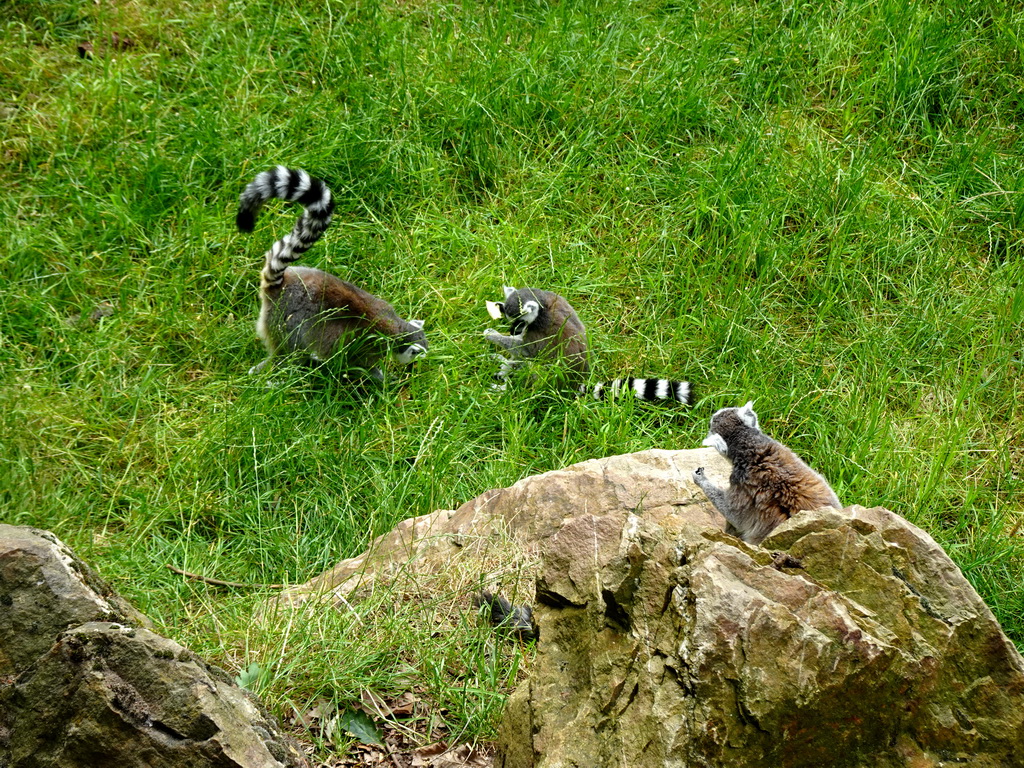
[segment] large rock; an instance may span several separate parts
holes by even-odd
[[[724,522],[690,478],[692,470],[703,465],[716,484],[727,485],[731,465],[713,449],[645,452],[588,461],[483,494],[453,511],[444,510],[403,523],[360,555],[282,596],[290,604],[324,598],[343,606],[380,581],[448,593],[512,578],[518,600],[535,598],[541,636],[530,678],[513,695],[501,726],[498,765],[510,768],[538,767],[821,768],[919,768],[955,764],[982,768],[1024,765],[1024,663],[985,605],[932,538],[888,510],[856,508],[799,513],[755,548],[723,532]]]
[[[18,674],[49,649],[60,632],[69,627],[92,621],[113,621],[149,627],[148,620],[121,598],[51,533],[37,529],[0,524],[0,676]]]
[[[14,714],[10,744],[12,766],[97,766],[108,765],[171,768],[190,766],[248,766],[264,768],[303,764],[295,748],[278,731],[277,726],[226,673],[203,662],[181,646],[146,629],[135,629],[108,622],[90,622],[64,632],[46,655],[16,684],[10,704]]]
[[[530,679],[515,692],[501,726],[498,767],[662,767],[913,768],[958,764],[980,768],[1024,765],[1024,663],[978,595],[930,536],[889,511],[854,507],[840,513],[830,510],[801,513],[777,529],[757,548],[717,531],[688,524],[667,527],[638,509],[620,526],[618,516],[601,509],[577,509],[542,546],[535,613],[542,636]],[[550,500],[570,510],[572,499]],[[589,555],[581,558],[581,542],[589,542]]]
[[[711,480],[726,485],[731,465],[712,449],[677,451],[653,449],[640,453],[596,459],[524,479],[507,488],[489,491],[453,510],[441,510],[402,522],[392,531],[377,538],[363,554],[345,560],[309,582],[284,590],[279,598],[286,603],[301,604],[311,600],[325,600],[343,606],[351,596],[368,592],[380,578],[386,581],[405,580],[422,587],[422,578],[441,574],[449,587],[461,581],[460,573],[469,573],[465,581],[499,583],[503,590],[513,591],[517,600],[532,600],[539,544],[561,530],[565,521],[587,512],[609,518],[609,526],[620,528],[629,515],[639,514],[671,531],[684,526],[722,530],[724,521],[691,480],[692,470],[704,465]],[[579,542],[581,558],[587,559],[589,542]]]
[[[298,747],[224,671],[206,664],[179,645],[150,631],[146,619],[116,594],[49,532],[0,525],[0,696],[0,766],[7,768],[63,768],[116,765],[120,768],[281,768],[308,764]]]

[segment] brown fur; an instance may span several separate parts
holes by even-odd
[[[694,472],[694,479],[725,518],[734,532],[747,543],[758,544],[777,526],[798,512],[826,507],[842,508],[840,501],[825,479],[806,464],[789,448],[766,435],[760,429],[751,402],[742,408],[728,408],[718,411],[712,418],[706,445],[712,445],[729,457],[733,464],[729,488],[724,490],[713,485],[705,476],[702,467]]]
[[[261,311],[257,329],[271,356],[280,352],[303,352],[318,360],[326,360],[336,351],[355,342],[347,364],[369,370],[378,365],[387,352],[387,339],[396,339],[413,332],[388,303],[353,284],[317,269],[291,266],[283,274],[283,278],[277,286],[264,287]]]
[[[254,374],[266,366],[275,355],[284,352],[304,355],[314,362],[325,361],[342,348],[348,351],[347,362],[350,366],[364,369],[376,379],[384,376],[377,366],[390,349],[399,362],[408,363],[428,349],[421,321],[405,321],[397,315],[391,305],[356,286],[317,269],[292,266],[323,234],[331,223],[334,206],[332,194],[325,183],[302,170],[280,166],[257,175],[241,193],[235,222],[241,231],[252,231],[261,207],[274,198],[301,204],[304,209],[291,232],[275,242],[265,254],[261,278],[261,309],[256,331],[268,351],[268,357],[249,371]]]

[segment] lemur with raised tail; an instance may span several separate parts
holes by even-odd
[[[396,361],[405,364],[411,362],[429,349],[421,320],[403,320],[390,304],[357,286],[318,269],[291,265],[322,236],[331,223],[334,201],[330,190],[322,180],[310,176],[306,171],[280,166],[257,175],[241,194],[236,223],[239,230],[251,233],[261,207],[272,198],[298,203],[305,208],[291,232],[275,242],[265,254],[261,278],[261,307],[255,330],[267,349],[267,358],[252,368],[249,373],[257,373],[280,353],[297,353],[316,363],[324,361],[341,349],[348,349],[347,366],[367,371],[372,378],[384,377],[378,366],[389,350]]]
[[[590,390],[584,383],[589,372],[586,330],[575,310],[564,297],[546,290],[531,288],[516,289],[505,285],[503,302],[485,302],[492,319],[506,319],[511,322],[508,336],[493,329],[484,330],[484,337],[502,349],[502,363],[496,377],[503,382],[514,369],[535,358],[559,362],[572,389],[584,394],[590,393],[599,400],[608,392],[632,391],[638,399],[649,401],[674,401],[686,404],[691,403],[691,388],[689,382],[657,378],[623,378],[597,384]]]
[[[808,466],[790,449],[761,431],[751,400],[740,408],[732,407],[720,409],[711,417],[709,433],[702,444],[714,448],[733,462],[728,489],[716,487],[706,476],[702,466],[693,472],[693,479],[729,524],[730,531],[749,544],[759,544],[774,528],[800,511],[832,507],[841,511],[842,506],[836,494],[823,477]]]

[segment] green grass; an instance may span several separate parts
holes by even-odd
[[[1000,2],[857,0],[841,4],[655,0],[436,2],[430,0],[88,3],[40,0],[10,4],[0,24],[0,156],[5,184],[0,203],[0,502],[4,521],[51,528],[179,641],[234,669],[261,664],[260,692],[279,714],[322,696],[353,703],[364,689],[388,695],[413,686],[452,732],[468,739],[493,736],[503,697],[529,656],[494,643],[465,617],[413,600],[402,610],[372,604],[273,632],[252,625],[256,596],[237,596],[183,581],[162,564],[246,582],[300,582],[312,577],[407,517],[447,508],[531,474],[610,453],[699,446],[713,409],[754,399],[764,427],[824,472],[845,502],[887,506],[929,531],[951,554],[1020,647],[1024,647],[1022,464],[1024,460],[1024,261],[1021,250],[1024,9]],[[334,226],[305,259],[389,299],[403,316],[425,318],[432,353],[411,371],[393,370],[384,391],[360,400],[338,380],[285,368],[276,389],[245,373],[264,354],[253,333],[260,254],[294,220],[295,210],[272,205],[249,237],[232,229],[237,195],[254,174],[280,162],[328,179],[339,202]],[[587,324],[598,371],[690,377],[701,401],[682,412],[490,390],[483,300],[499,298],[502,284],[544,287],[567,295]],[[116,310],[95,322],[68,322],[104,302]],[[75,53],[85,39],[95,43],[92,60]],[[132,40],[131,47],[110,46],[110,33]]]

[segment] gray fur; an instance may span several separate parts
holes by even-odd
[[[493,329],[484,330],[484,337],[501,349],[503,360],[497,375],[503,390],[505,380],[514,369],[534,359],[554,360],[560,363],[570,386],[581,393],[591,393],[595,399],[601,399],[608,394],[614,396],[623,391],[630,391],[638,398],[649,401],[664,400],[691,403],[691,388],[689,382],[664,379],[624,378],[597,384],[590,389],[583,384],[589,372],[586,331],[577,313],[564,297],[549,291],[532,288],[516,289],[505,285],[503,302],[492,304],[510,323],[510,334],[503,334]]]
[[[498,306],[502,315],[510,321],[510,333],[505,335],[489,328],[483,335],[502,350],[510,363],[503,367],[499,377],[503,379],[511,369],[533,359],[557,360],[562,364],[572,384],[579,385],[589,370],[586,343],[586,331],[574,309],[563,297],[548,291],[530,288],[516,289],[506,286],[504,290],[505,298]]]
[[[353,284],[318,269],[289,265],[319,239],[329,226],[334,205],[331,193],[325,183],[303,171],[278,166],[257,176],[242,193],[236,222],[242,231],[251,231],[262,204],[273,198],[303,204],[304,210],[292,231],[278,241],[266,252],[261,277],[261,307],[256,329],[268,352],[267,358],[251,369],[250,373],[259,372],[279,353],[297,353],[316,363],[325,361],[344,348],[347,365],[365,370],[371,377],[379,379],[383,376],[378,364],[389,351],[399,363],[408,363],[429,349],[421,320],[403,320],[388,303]]]
[[[731,531],[749,544],[759,544],[777,525],[802,510],[814,510],[829,506],[842,510],[840,500],[825,479],[806,464],[791,450],[762,432],[751,401],[740,408],[723,408],[711,417],[709,433],[703,444],[716,448],[733,462],[728,489],[717,488],[707,477],[702,466],[693,472],[693,479],[728,523]]]

